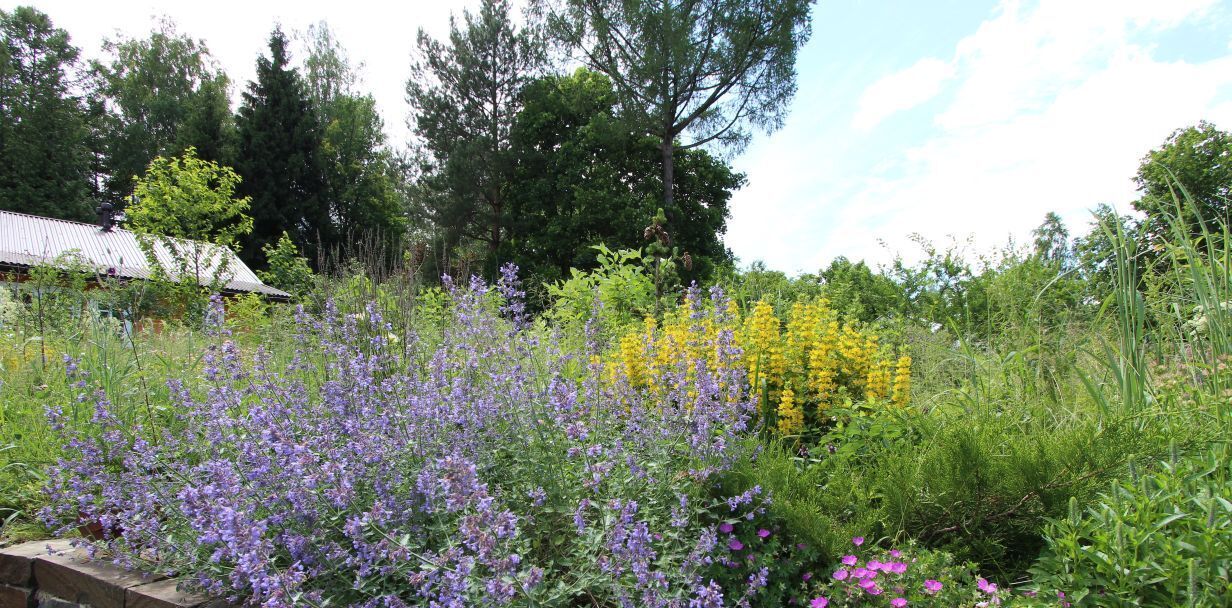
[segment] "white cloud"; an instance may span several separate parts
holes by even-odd
[[[931,99],[940,91],[943,84],[954,75],[954,69],[950,63],[934,58],[924,58],[904,70],[886,76],[869,87],[862,96],[852,124],[855,129],[862,131],[870,130],[886,118],[896,113],[913,108]]]
[[[1204,62],[1158,60],[1153,35],[1202,17],[1210,2],[1074,2],[1045,0],[1037,4],[1004,3],[996,15],[955,46],[952,76],[933,91],[935,80],[919,79],[923,90],[898,105],[943,94],[949,102],[938,110],[924,139],[884,148],[859,175],[828,176],[796,188],[777,183],[776,189],[794,197],[778,207],[796,215],[790,223],[801,240],[761,250],[732,245],[742,259],[764,259],[773,268],[814,271],[837,255],[886,263],[897,251],[912,259],[919,251],[906,238],[915,233],[935,242],[974,235],[976,247],[985,251],[1003,245],[1012,236],[1022,241],[1049,210],[1060,213],[1074,233],[1085,232],[1093,206],[1109,202],[1126,211],[1136,194],[1131,180],[1144,153],[1161,144],[1174,129],[1208,119],[1224,130],[1232,128],[1232,54]],[[855,126],[872,125],[888,114],[863,103]],[[740,195],[757,197],[761,174],[751,170],[752,187]],[[903,78],[902,72],[880,80],[864,94],[867,100],[874,89]],[[893,245],[890,251],[877,244],[883,240]]]

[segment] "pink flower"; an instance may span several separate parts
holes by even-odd
[[[906,599],[901,597],[897,597],[890,601],[891,606],[895,608],[904,608],[908,603]]]
[[[726,522],[724,522],[719,525],[719,531],[723,533],[731,533],[733,529],[733,524]]]
[[[988,594],[993,594],[997,592],[997,585],[990,583],[986,578],[979,578],[977,581],[977,588],[982,592]]]
[[[851,566],[855,565],[858,561],[858,558],[854,555],[846,555],[841,560],[844,565]]]
[[[889,571],[896,574],[900,574],[905,573],[908,567],[906,563],[896,561],[888,564]]]
[[[876,573],[872,571],[862,567],[853,570],[851,574],[857,578],[874,578],[876,575]]]
[[[802,575],[802,580],[805,582],[810,581],[813,575],[811,572],[807,572]]]
[[[740,551],[745,547],[738,538],[732,538],[728,544],[729,548],[733,551]]]
[[[866,588],[865,591],[869,594],[875,596],[879,595],[884,591],[875,585],[870,588]]]
[[[769,537],[772,533],[768,530],[763,528],[758,530],[757,535],[761,538],[765,538]]]
[[[859,586],[866,590],[876,587],[876,583],[870,578],[864,578],[859,581]]]
[[[870,560],[867,564],[867,568],[874,571],[883,570],[883,565],[881,561],[875,560]]]
[[[858,537],[853,537],[852,541],[854,545],[859,546],[863,544],[865,539],[861,536],[856,536]]]
[[[896,559],[901,557],[902,553],[900,550],[894,549],[889,552],[892,557],[896,558]]]
[[[810,608],[825,608],[828,606],[829,602],[827,598],[823,596],[820,596],[813,599],[810,603]]]
[[[933,579],[929,579],[924,582],[924,587],[925,591],[931,595],[938,593],[942,588],[943,586],[941,582]]]
[[[842,581],[847,579],[850,573],[845,569],[840,569],[833,572],[832,576],[835,580]]]

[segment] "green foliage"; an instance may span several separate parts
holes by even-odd
[[[170,314],[188,314],[192,319],[200,318],[210,294],[219,293],[232,278],[236,261],[230,248],[252,230],[253,221],[245,213],[249,207],[249,199],[234,196],[241,179],[230,169],[196,157],[195,148],[189,147],[180,158],[155,158],[134,189],[134,202],[128,209],[128,224],[138,236],[153,275],[155,296],[171,309]]]
[[[72,45],[67,32],[54,26],[46,14],[26,5],[0,11],[0,209],[56,218],[88,221],[93,215],[89,137],[90,119],[86,103],[79,95],[81,90],[78,69],[79,50]]]
[[[162,236],[169,249],[178,251],[183,241],[189,240],[225,247],[231,247],[252,230],[253,222],[245,213],[250,208],[250,198],[236,196],[241,180],[234,170],[197,157],[195,148],[189,146],[179,158],[156,157],[134,188],[134,202],[127,211],[129,227],[139,234],[157,238]]]
[[[901,288],[885,274],[875,273],[862,261],[854,263],[841,256],[834,259],[820,274],[823,287],[822,292],[830,302],[832,308],[845,318],[858,320],[867,323],[890,318],[903,310],[904,295]]]
[[[1083,509],[1077,501],[1070,502],[1069,516],[1051,521],[1044,530],[1048,547],[1032,570],[1035,585],[1044,591],[1064,590],[1075,606],[1224,606],[1232,588],[1228,578],[1232,568],[1232,452],[1225,443],[1193,455],[1160,463],[1157,471],[1140,474],[1132,472],[1129,479],[1117,480],[1090,506]]]
[[[746,269],[739,271],[729,270],[717,281],[743,309],[750,310],[758,301],[765,301],[771,304],[778,317],[785,318],[794,302],[811,300],[821,295],[822,291],[819,279],[816,275],[804,274],[794,278],[788,277],[786,273],[767,269],[763,261],[755,261]]]
[[[202,159],[223,163],[231,145],[233,124],[228,97],[229,79],[216,65],[204,43],[177,32],[174,23],[163,17],[146,39],[119,38],[105,41],[102,49],[113,57],[109,63],[93,62],[92,70],[100,82],[100,92],[107,100],[108,112],[102,126],[104,155],[103,164],[107,172],[104,196],[119,207],[127,202],[135,181],[155,158],[177,156],[192,146]]]
[[[319,119],[298,72],[289,66],[286,36],[277,28],[271,34],[269,41],[269,57],[258,57],[256,79],[248,85],[237,118],[239,141],[235,169],[244,180],[240,192],[251,198],[252,231],[244,241],[243,257],[252,267],[265,268],[264,247],[275,242],[285,230],[311,261],[322,246],[327,252],[336,242],[337,235],[332,223],[326,182],[320,156],[322,137]]]
[[[1188,238],[1196,238],[1205,231],[1218,233],[1218,222],[1229,222],[1229,201],[1232,196],[1232,134],[1219,130],[1211,123],[1201,122],[1197,125],[1174,131],[1163,145],[1147,154],[1142,160],[1135,181],[1142,195],[1134,204],[1135,209],[1147,215],[1143,226],[1153,247],[1172,238],[1172,222],[1181,221]],[[1193,204],[1180,210],[1182,215],[1178,216],[1175,202],[1187,196]]]
[[[542,17],[550,34],[571,50],[578,51],[587,66],[610,77],[624,118],[637,131],[656,137],[662,151],[663,205],[674,233],[688,223],[675,204],[674,164],[677,145],[683,150],[712,142],[739,150],[748,141],[748,126],[770,131],[782,126],[789,102],[796,90],[794,65],[797,51],[810,37],[810,0],[773,1],[709,0],[682,4],[644,1],[535,0],[530,6]],[[677,142],[687,134],[694,136],[690,142]]]
[[[514,260],[525,275],[536,281],[553,281],[567,277],[570,268],[585,270],[595,267],[594,246],[601,243],[617,249],[642,247],[645,223],[659,205],[655,200],[662,183],[657,176],[660,150],[653,139],[637,133],[620,121],[609,77],[581,67],[571,75],[549,75],[528,83],[521,95],[523,105],[511,131],[516,168],[508,187],[510,236],[505,257]],[[686,280],[704,280],[731,257],[718,237],[725,229],[730,195],[744,183],[743,175],[734,173],[727,164],[700,149],[680,153],[677,181],[678,204],[688,221],[671,230],[675,245],[692,257],[693,270],[681,269]]]
[[[588,325],[594,323],[595,338],[599,344],[604,344],[632,324],[637,323],[654,310],[655,290],[653,279],[646,271],[641,254],[636,249],[613,251],[601,244],[594,247],[598,267],[589,271],[571,270],[570,278],[546,286],[551,305],[544,315],[554,326],[560,327],[566,336],[573,336],[581,345]]]
[[[313,285],[313,273],[305,258],[299,255],[299,251],[285,231],[274,246],[267,245],[264,252],[269,266],[269,271],[258,271],[258,276],[268,284],[288,292],[297,297],[302,297]]]

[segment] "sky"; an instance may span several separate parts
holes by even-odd
[[[1093,207],[1105,202],[1126,213],[1137,196],[1132,178],[1142,157],[1162,144],[1174,130],[1205,120],[1232,131],[1232,0],[1061,0],[1015,1],[822,0],[813,8],[812,37],[797,58],[798,89],[784,127],[773,133],[756,135],[748,149],[729,158],[749,183],[733,196],[725,241],[743,265],[757,261],[788,273],[817,272],[838,255],[879,265],[901,256],[910,262],[921,256],[920,240],[961,248],[973,255],[1025,240],[1050,210],[1059,213],[1073,234],[1086,233]],[[418,28],[443,38],[451,17],[478,1],[449,0],[396,2],[345,1],[79,2],[46,0],[33,3],[71,36],[86,58],[98,58],[104,37],[148,35],[155,15],[169,16],[183,33],[203,40],[240,90],[255,74],[255,61],[275,24],[292,33],[325,19],[354,62],[363,63],[361,89],[374,93],[395,146],[407,140],[404,88]]]

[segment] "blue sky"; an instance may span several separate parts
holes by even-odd
[[[900,254],[910,260],[919,256],[912,233],[943,246],[956,241],[974,253],[992,251],[1014,238],[1023,241],[1049,210],[1060,213],[1074,233],[1085,232],[1091,207],[1106,202],[1126,211],[1136,194],[1131,180],[1140,159],[1174,130],[1205,119],[1232,131],[1232,0],[1055,0],[984,2],[944,0],[820,1],[814,9],[812,38],[798,58],[799,88],[784,129],[756,137],[750,147],[731,161],[748,176],[749,184],[734,196],[726,243],[745,265],[757,259],[786,272],[815,272],[837,255],[884,264]],[[72,35],[87,57],[97,57],[99,44],[106,35],[145,36],[156,14],[170,16],[184,33],[203,39],[239,87],[253,77],[255,59],[275,21],[291,32],[326,19],[354,60],[364,64],[362,88],[375,94],[393,142],[406,141],[404,87],[416,29],[422,26],[438,38],[447,31],[449,13],[477,3],[465,0],[418,2],[294,0],[186,2],[45,0],[34,2]]]
[[[1024,240],[1049,210],[1059,212],[1074,234],[1086,232],[1091,208],[1105,202],[1127,211],[1136,194],[1131,179],[1142,156],[1162,143],[1173,130],[1204,119],[1232,130],[1232,21],[1228,4],[1205,1],[1044,1],[1038,2],[821,2],[815,10],[813,37],[799,58],[799,91],[784,129],[758,138],[733,164],[749,176],[749,185],[735,196],[726,242],[743,263],[762,260],[770,267],[790,272],[816,271],[838,255],[884,264],[899,254],[914,260],[921,250],[909,237],[914,233],[942,247],[956,244],[974,254]]]

